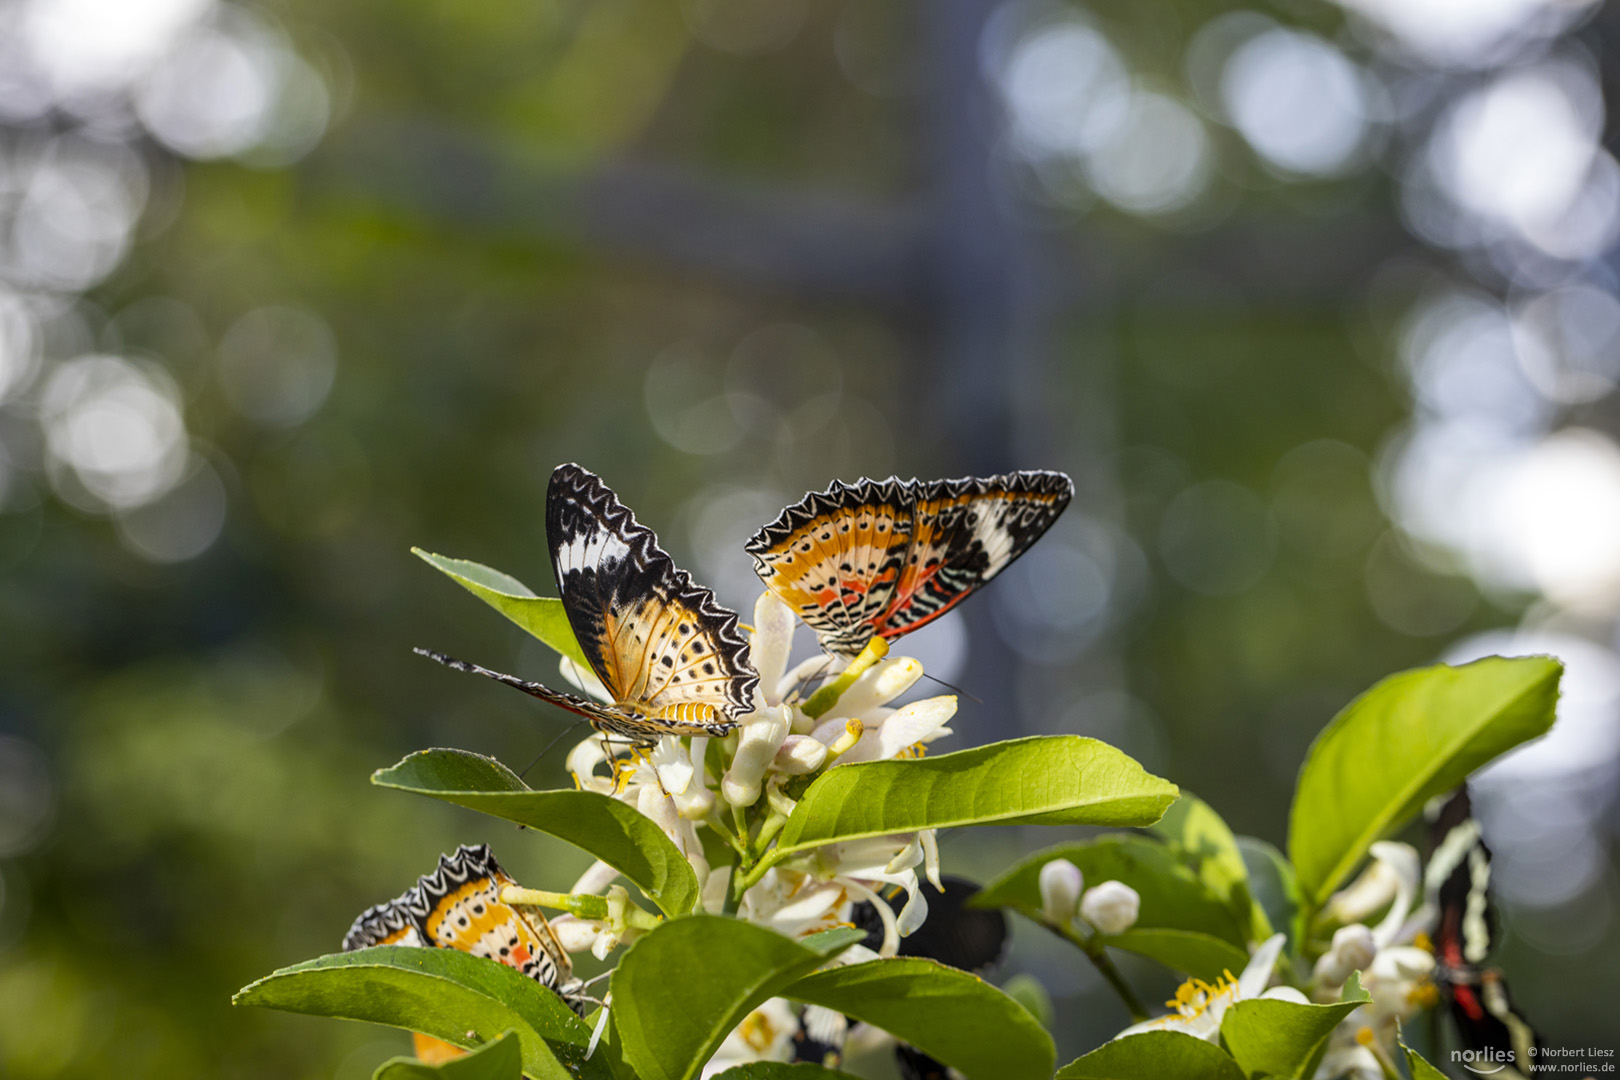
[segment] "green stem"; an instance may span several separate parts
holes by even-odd
[[[733,893],[739,898],[785,857],[779,855],[777,849],[772,849],[764,854],[738,877],[734,870]]]
[[[785,825],[788,819],[787,815],[774,811],[765,819],[754,845],[755,851],[763,855],[768,845]]]
[[[732,862],[731,880],[724,899],[722,913],[727,916],[735,916],[739,909],[742,891],[736,887],[739,880],[741,869],[742,859],[746,856],[739,852],[734,855]]]
[[[832,708],[841,696],[858,677],[885,657],[888,652],[887,640],[875,636],[842,673],[816,691],[800,709],[808,718],[818,718]]]
[[[1136,1023],[1149,1019],[1149,1013],[1120,974],[1107,954],[1105,946],[1091,937],[1082,936],[1070,924],[1056,924],[1042,920],[1043,924],[1050,930],[1078,947],[1088,958],[1121,999]]]
[[[718,807],[714,807],[704,821],[720,835],[738,856],[747,856],[746,846],[729,827],[725,825],[722,817],[718,811]]]
[[[545,907],[570,913],[582,918],[599,920],[608,918],[607,901],[604,897],[590,894],[568,894],[529,889],[518,886],[506,886],[501,893],[501,900],[508,904]]]
[[[613,915],[608,897],[589,894],[568,894],[529,889],[518,886],[506,886],[501,893],[501,900],[507,904],[545,907],[570,913],[580,918],[595,920],[609,920]],[[622,912],[625,925],[638,930],[649,930],[661,923],[661,918],[626,900]]]

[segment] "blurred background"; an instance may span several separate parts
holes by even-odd
[[[363,1077],[407,1040],[386,1030],[230,1008],[231,992],[274,968],[332,950],[359,909],[396,894],[456,842],[489,840],[522,881],[562,889],[586,863],[579,853],[451,808],[368,787],[368,772],[429,744],[491,752],[519,768],[563,728],[564,715],[410,656],[418,643],[543,678],[555,660],[407,552],[410,545],[489,563],[549,593],[541,504],[551,467],[575,459],[600,472],[724,602],[748,611],[758,590],[741,544],[786,503],[836,478],[1063,468],[1081,493],[1053,533],[982,595],[904,645],[967,692],[953,746],[1042,731],[1096,734],[1209,800],[1240,830],[1282,845],[1291,782],[1309,740],[1358,690],[1399,667],[1494,653],[1555,652],[1569,664],[1558,729],[1477,784],[1508,931],[1501,956],[1522,1006],[1555,1045],[1595,1044],[1614,1030],[1620,574],[1620,175],[1606,103],[1620,78],[1620,11],[1585,0],[1284,0],[1248,7],[1198,0],[527,0],[4,0],[0,12],[0,1068],[5,1077]],[[1057,998],[1064,1061],[1128,1021],[1097,978],[1026,925],[1001,973],[1033,971]],[[984,879],[1014,861],[1005,835],[948,840],[946,869]],[[539,787],[565,782],[558,752],[530,774]],[[1060,829],[1014,834],[1029,849],[1072,837]]]

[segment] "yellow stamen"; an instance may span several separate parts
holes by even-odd
[[[1420,931],[1415,936],[1413,940],[1414,946],[1432,954],[1434,950],[1433,942],[1429,935],[1425,932]]]
[[[1368,1026],[1363,1026],[1356,1031],[1355,1036],[1356,1041],[1361,1045],[1365,1047],[1371,1047],[1375,1045],[1376,1041],[1376,1035],[1373,1029]]]
[[[1228,969],[1213,985],[1199,978],[1190,978],[1178,988],[1174,997],[1166,1002],[1166,1006],[1187,1019],[1194,1019],[1201,1015],[1216,997],[1235,993],[1237,982]]]

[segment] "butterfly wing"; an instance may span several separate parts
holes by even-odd
[[[891,602],[880,621],[878,632],[886,638],[896,638],[938,617],[992,579],[1027,550],[1051,526],[1073,498],[1073,482],[1061,472],[1023,471],[992,477],[936,481],[920,486],[915,509],[914,535]]]
[[[437,868],[394,901],[368,910],[359,918],[344,941],[345,952],[379,943],[450,948],[491,959],[513,968],[559,994],[577,1011],[583,1004],[573,992],[572,963],[541,914],[518,910],[500,899],[501,889],[515,883],[500,867],[486,845],[462,846],[454,854],[441,856]]]
[[[1431,817],[1430,826],[1434,847],[1425,872],[1425,890],[1439,912],[1434,932],[1436,982],[1445,997],[1464,1047],[1492,1054],[1491,1061],[1504,1064],[1500,1076],[1530,1076],[1540,1047],[1539,1036],[1513,1003],[1501,972],[1483,967],[1495,944],[1496,916],[1490,893],[1491,855],[1472,811],[1466,786],[1444,802]]]
[[[711,591],[695,583],[658,545],[654,532],[640,524],[599,477],[572,463],[554,470],[547,499],[547,529],[556,577],[571,627],[595,672],[618,703],[648,716],[648,732],[722,734],[727,726],[714,720],[750,710],[757,681],[734,613],[718,605]]]
[[[850,486],[837,481],[826,491],[807,495],[758,532],[745,546],[763,583],[815,630],[824,650],[839,655],[856,656],[876,632],[884,611],[890,606],[912,538],[915,485],[892,478],[883,482],[864,479]]]

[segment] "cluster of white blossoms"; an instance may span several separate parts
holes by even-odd
[[[1371,846],[1373,860],[1356,881],[1329,900],[1323,915],[1342,925],[1335,931],[1329,950],[1320,957],[1313,973],[1313,997],[1320,1001],[1337,1000],[1345,980],[1356,970],[1372,1000],[1351,1013],[1334,1033],[1327,1052],[1316,1073],[1316,1080],[1384,1080],[1396,1054],[1400,1025],[1439,1000],[1433,980],[1437,961],[1427,945],[1427,934],[1434,924],[1437,908],[1425,894],[1421,857],[1410,844],[1382,841]],[[1380,911],[1387,912],[1376,926],[1367,926],[1365,920]]]
[[[1290,985],[1269,986],[1287,938],[1280,932],[1258,946],[1240,977],[1225,977],[1213,983],[1191,978],[1178,989],[1170,1014],[1127,1027],[1118,1037],[1154,1030],[1173,1030],[1218,1043],[1224,1012],[1238,1001],[1261,997],[1301,1002],[1337,1002],[1352,972],[1372,999],[1352,1012],[1336,1029],[1313,1080],[1382,1080],[1392,1074],[1400,1025],[1437,1001],[1433,978],[1437,962],[1426,944],[1426,934],[1434,920],[1435,905],[1423,898],[1422,865],[1417,851],[1408,844],[1381,842],[1372,845],[1373,860],[1356,881],[1330,899],[1322,915],[1338,925],[1328,949],[1316,961],[1309,984],[1310,996]],[[1385,914],[1375,926],[1367,926],[1366,920],[1380,912]]]
[[[1042,901],[1042,914],[1053,926],[1064,927],[1077,916],[1099,933],[1110,935],[1123,933],[1136,923],[1140,909],[1140,897],[1136,891],[1121,881],[1109,880],[1087,889],[1080,869],[1068,860],[1059,858],[1045,862],[1039,873],[1039,888]]]
[[[568,754],[568,767],[579,787],[617,798],[656,823],[690,862],[702,886],[703,907],[714,914],[726,909],[733,867],[710,865],[699,829],[710,827],[735,842],[741,822],[761,822],[754,843],[781,826],[795,805],[789,790],[833,765],[919,755],[927,744],[948,734],[957,699],[947,694],[892,707],[924,675],[921,663],[908,657],[885,658],[865,669],[820,716],[808,715],[800,692],[817,677],[838,675],[846,663],[819,654],[788,670],[796,619],[787,605],[768,591],[755,604],[750,652],[759,679],[751,712],[737,717],[737,731],[723,739],[665,736],[637,767],[609,761],[601,736],[588,736]],[[824,846],[785,860],[764,872],[734,907],[737,916],[797,938],[849,923],[855,903],[871,903],[883,925],[882,942],[876,952],[858,945],[843,953],[844,963],[897,954],[900,939],[920,927],[928,914],[922,879],[940,889],[937,848],[933,829]],[[566,949],[605,956],[622,941],[624,927],[565,915],[553,923]],[[562,676],[583,693],[607,701],[608,694],[593,674],[564,658]],[[618,873],[599,861],[569,891],[602,894]],[[898,886],[906,900],[897,912],[886,897]]]

